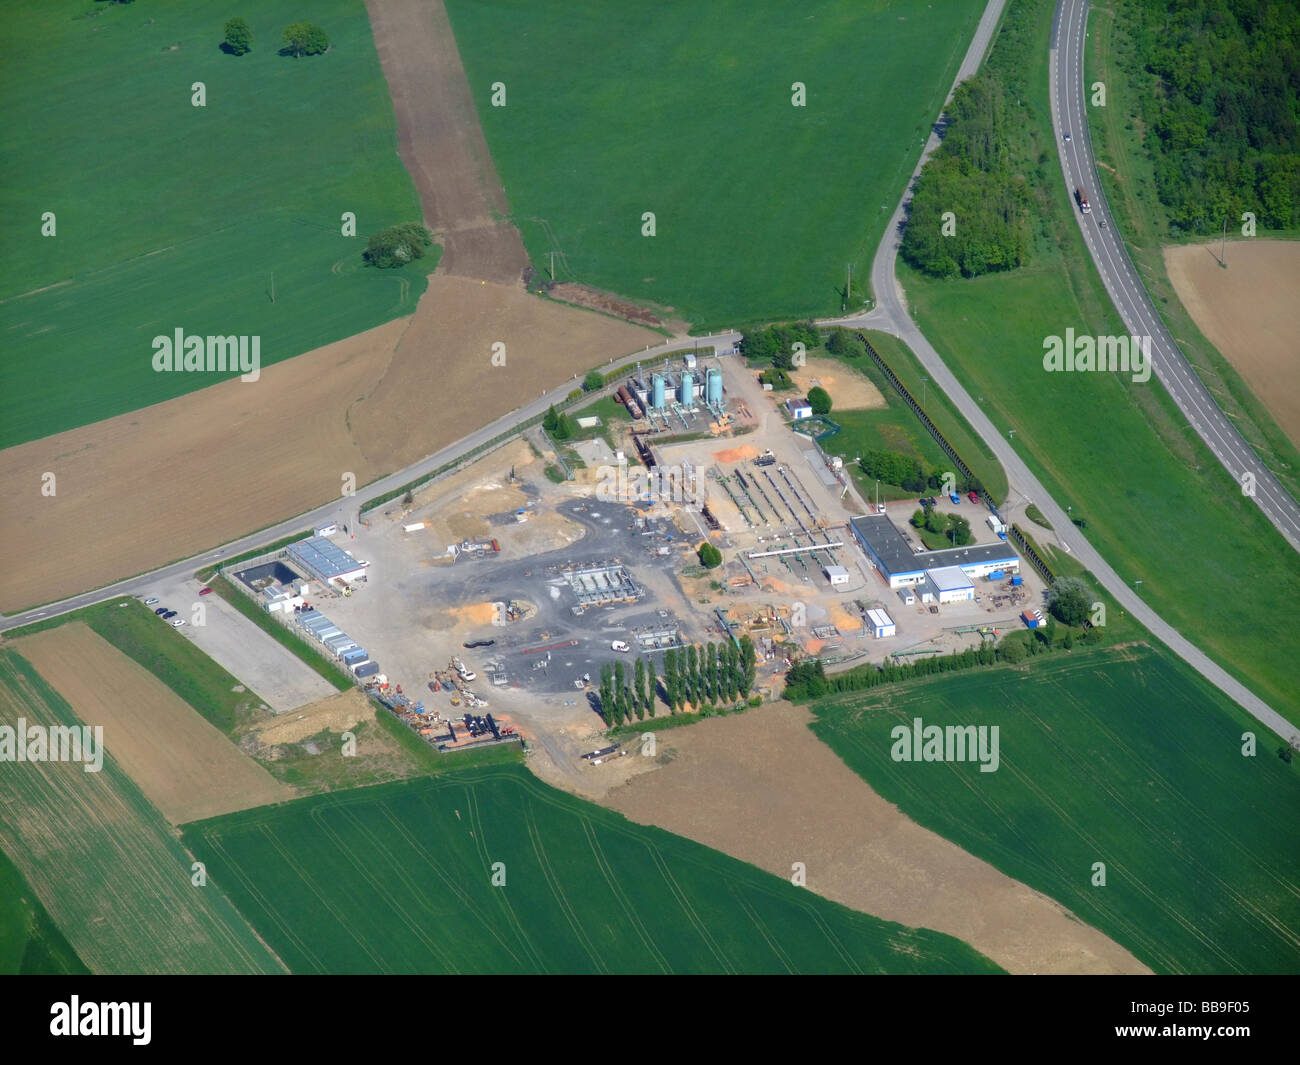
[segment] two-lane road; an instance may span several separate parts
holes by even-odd
[[[1050,55],[1050,100],[1066,189],[1087,246],[1110,297],[1130,335],[1150,337],[1155,374],[1194,429],[1239,486],[1248,473],[1254,478],[1254,501],[1295,550],[1300,550],[1300,506],[1263,463],[1221,409],[1186,359],[1158,313],[1126,250],[1102,190],[1090,139],[1087,113],[1088,89],[1083,80],[1088,0],[1059,0]],[[1075,199],[1075,189],[1082,189],[1090,202],[1091,214],[1083,214]]]

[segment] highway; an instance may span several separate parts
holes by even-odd
[[[940,387],[990,448],[1007,473],[1011,499],[1016,499],[1015,510],[1033,501],[1057,531],[1051,539],[1086,567],[1117,603],[1177,655],[1279,737],[1289,740],[1300,737],[1300,730],[1213,661],[1143,602],[1084,536],[1076,530],[1065,510],[1053,499],[1016,452],[1012,444],[970,396],[912,320],[895,274],[901,231],[914,180],[927,159],[940,143],[937,134],[931,134],[872,262],[871,278],[876,304],[868,314],[821,321],[818,325],[873,329],[892,334],[904,341],[923,365],[935,385]],[[977,71],[1001,16],[1005,0],[990,0],[952,88]]]
[[[1158,313],[1129,256],[1107,204],[1093,154],[1086,111],[1089,95],[1083,79],[1088,0],[1059,0],[1050,51],[1050,87],[1051,109],[1066,191],[1089,252],[1116,309],[1131,336],[1150,336],[1155,374],[1194,429],[1240,487],[1247,473],[1255,478],[1254,501],[1293,548],[1300,551],[1300,507],[1228,419],[1186,359]],[[1073,198],[1075,189],[1082,189],[1090,202],[1091,214],[1084,215]],[[1068,131],[1072,135],[1068,144],[1063,138]]]

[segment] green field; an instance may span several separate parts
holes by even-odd
[[[533,264],[544,277],[554,249],[558,280],[576,279],[636,300],[668,306],[699,328],[839,313],[848,262],[862,276],[926,137],[946,95],[985,5],[975,0],[937,4],[915,0],[813,0],[796,6],[720,0],[703,5],[677,0],[651,6],[599,0],[483,3],[449,0],[447,7],[489,145]],[[490,105],[495,81],[507,86],[506,107]],[[806,107],[791,106],[795,82],[806,86]],[[655,236],[642,236],[644,212],[655,213]]]
[[[1028,671],[1000,669],[907,684],[878,694],[838,696],[813,705],[818,718],[815,730],[873,788],[915,820],[1069,908],[1079,918],[1106,933],[1159,973],[1280,973],[1300,970],[1300,852],[1293,843],[1300,810],[1300,774],[1275,756],[1279,741],[1167,654],[1131,646],[1054,655]],[[927,724],[999,725],[1001,767],[987,775],[972,764],[892,761],[890,729],[919,717]],[[1242,757],[1244,731],[1258,736],[1257,757]],[[1107,886],[1092,887],[1093,862],[1105,862]]]
[[[255,35],[253,52],[238,58],[220,52],[224,20],[238,12],[215,0],[156,0],[128,5],[53,0],[40,4],[5,4],[9,45],[0,83],[8,117],[0,136],[0,210],[13,222],[0,275],[0,325],[7,350],[0,378],[0,446],[8,446],[136,409],[215,383],[227,374],[154,372],[152,338],[182,328],[189,334],[261,336],[261,362],[267,366],[413,311],[438,254],[400,272],[363,269],[360,257],[367,236],[385,226],[422,217],[415,190],[397,155],[394,113],[361,0],[316,0],[307,12],[290,0],[264,0],[245,14]],[[333,49],[326,55],[298,60],[277,55],[282,27],[306,16],[327,30]],[[57,237],[40,236],[42,213],[56,215]],[[355,213],[358,236],[341,236],[341,215]],[[206,85],[206,107],[191,106],[191,85]]]
[[[1030,265],[1013,273],[952,282],[934,281],[899,267],[917,323],[973,397],[978,395],[995,426],[1016,432],[1013,445],[1057,501],[1088,520],[1087,536],[1124,580],[1142,582],[1141,595],[1163,617],[1292,721],[1300,722],[1293,667],[1300,645],[1294,628],[1283,624],[1262,637],[1259,618],[1287,618],[1300,595],[1300,571],[1293,552],[1197,437],[1158,382],[1135,383],[1120,374],[1045,373],[1042,368],[1043,338],[1073,327],[1078,334],[1122,335],[1124,331],[1086,254],[1055,159],[1047,102],[1047,42],[1053,5],[1039,1],[1035,20],[1004,19],[1018,34],[1006,48],[1000,34],[991,62],[1000,67],[1013,64],[1031,88],[1016,124],[1022,157],[1044,159],[1025,175],[1034,189],[1035,227],[1039,235]]]
[[[42,762],[0,763],[0,849],[13,862],[75,954],[95,973],[279,972],[282,968],[211,879],[203,888],[191,884],[192,860],[156,809],[109,756],[98,773],[86,773],[80,765]],[[79,724],[70,707],[18,653],[0,648],[0,721],[12,725],[22,716],[29,724]],[[42,965],[41,950],[68,967],[73,964],[46,927],[31,963]],[[0,910],[5,924],[0,940],[11,943],[21,934],[9,922],[24,919],[21,910],[8,905]]]
[[[17,867],[5,854],[0,853],[0,975],[44,975],[48,974],[81,975],[90,973],[65,938],[59,931]]]
[[[520,767],[470,770],[440,779],[406,782],[251,811],[185,826],[184,838],[295,972],[411,973],[418,972],[994,972],[997,968],[961,942],[934,932],[909,929],[850,911],[742,863],[655,829],[635,826],[615,814],[551,789]],[[504,863],[505,886],[492,886],[493,864]]]

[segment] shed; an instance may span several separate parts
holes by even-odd
[[[883,609],[869,609],[867,613],[867,619],[876,638],[892,637],[896,635],[896,624]]]
[[[834,565],[824,567],[823,572],[831,585],[833,586],[848,585],[850,576],[849,572],[845,567]]]

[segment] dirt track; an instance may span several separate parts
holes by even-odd
[[[1300,445],[1300,376],[1297,372],[1296,337],[1300,335],[1300,301],[1294,297],[1300,289],[1300,241],[1253,240],[1237,241],[1226,251],[1227,269],[1218,265],[1219,244],[1167,247],[1164,252],[1165,265],[1178,296],[1201,331],[1238,372],[1294,444]]]
[[[879,796],[808,729],[809,712],[783,703],[733,717],[703,721],[659,736],[660,751],[676,749],[672,764],[639,775],[599,800],[631,818],[693,839],[788,879],[795,860],[806,863],[808,887],[827,898],[885,919],[955,935],[1013,973],[1144,973],[1149,971],[1128,952],[1054,902],[915,823]]]
[[[477,111],[442,0],[366,0],[377,50],[397,115],[400,156],[416,184],[425,213],[425,223],[438,234],[444,249],[438,273],[515,284],[521,283],[528,259],[517,229],[499,218],[510,210],[478,120]],[[489,86],[477,86],[478,91],[489,92]]]
[[[74,622],[18,640],[14,646],[61,695],[85,724],[102,726],[106,756],[116,761],[167,819],[177,824],[291,799],[295,792],[275,779],[147,670],[121,653],[86,625]]]

